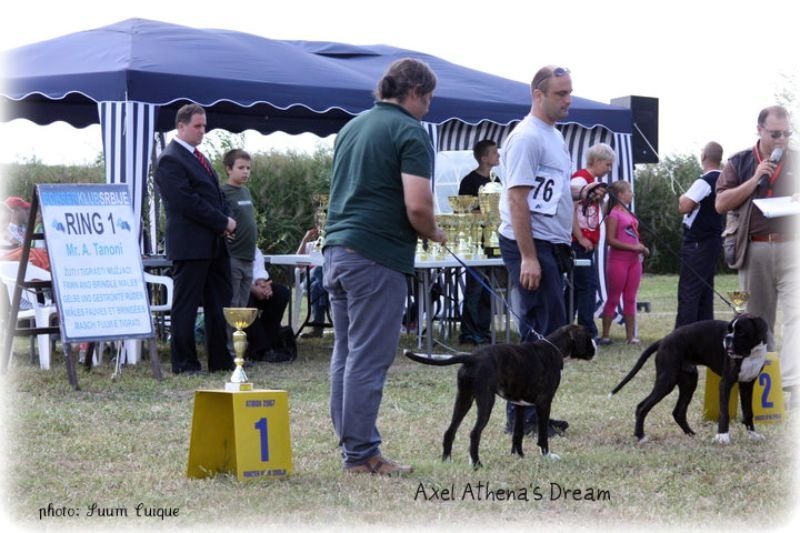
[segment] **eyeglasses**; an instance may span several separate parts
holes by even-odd
[[[787,130],[769,130],[765,128],[763,129],[769,134],[772,139],[777,139],[782,136],[787,139],[791,137],[793,131]]]
[[[556,67],[552,72],[550,76],[545,77],[536,84],[535,88],[541,90],[540,88],[543,83],[549,79],[553,77],[562,77],[566,75],[570,74],[570,70],[568,68]]]

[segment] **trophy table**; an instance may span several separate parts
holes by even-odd
[[[478,197],[467,195],[448,196],[448,201],[453,211],[453,219],[457,233],[457,242],[456,251],[457,255],[464,259],[472,259],[472,237],[475,233],[472,227],[475,222],[472,211],[478,207]]]
[[[494,190],[489,187],[490,183],[482,188],[479,194],[479,198],[481,213],[485,221],[484,228],[483,243],[486,255],[491,258],[500,257],[499,241],[498,234],[498,228],[500,221],[499,203],[500,197],[500,192]]]

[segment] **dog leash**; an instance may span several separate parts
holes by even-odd
[[[470,275],[484,288],[493,296],[498,298],[502,303],[507,313],[515,317],[520,325],[527,327],[529,331],[528,335],[533,334],[537,340],[544,340],[548,342],[545,336],[540,333],[517,314],[507,300],[500,294],[493,289],[489,283],[485,280],[485,276],[474,268],[469,266],[449,248],[445,243],[441,245],[465,270]],[[527,337],[521,341],[526,341]]]
[[[493,296],[501,301],[507,313],[515,317],[520,325],[528,328],[528,335],[533,334],[536,340],[547,340],[545,336],[540,333],[515,312],[505,297],[495,291],[487,281],[484,275],[468,265],[445,244],[441,245],[465,270],[470,275],[485,289]],[[714,287],[707,283],[697,271],[689,265],[685,265],[687,269],[700,280],[700,282],[713,291],[715,295],[735,313],[737,312],[732,303],[726,298]],[[646,230],[654,233],[652,229],[648,224],[644,223],[615,195],[612,192],[608,191],[609,196],[613,197],[618,205],[632,216],[636,217],[640,224]],[[680,260],[680,255],[668,245],[664,245],[665,250]],[[608,216],[604,214],[597,225],[602,224]],[[436,342],[447,348],[449,348],[438,341]],[[521,341],[526,341],[528,337]]]
[[[711,285],[693,268],[689,265],[685,265],[688,270],[704,285],[712,290],[716,296],[722,300],[736,315],[737,312],[733,304],[718,291],[715,287]],[[610,191],[607,191],[609,196],[613,197],[618,205],[632,216],[635,216],[641,226],[652,234],[656,234],[652,227],[641,221],[623,202],[619,201],[619,198]],[[680,255],[668,245],[664,243],[663,248],[674,256],[680,260]],[[598,227],[608,216],[604,215],[598,224]]]
[[[606,193],[615,200],[616,204],[622,209],[632,216],[636,218],[642,228],[655,234],[654,229],[645,223],[638,217],[606,186]],[[711,285],[707,283],[697,271],[689,265],[685,267],[704,285],[709,288],[735,313],[737,312],[733,304]],[[669,246],[665,244],[662,248],[680,260],[680,255],[673,249]],[[609,213],[604,213],[600,218],[598,222],[598,228],[607,218]],[[676,185],[675,181],[671,177],[671,184]],[[606,185],[604,181],[599,183]],[[672,189],[674,193],[674,185]]]

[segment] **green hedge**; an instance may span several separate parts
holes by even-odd
[[[313,226],[316,206],[315,194],[328,192],[332,162],[332,149],[321,147],[314,154],[274,151],[253,154],[252,171],[249,185],[258,215],[259,229],[259,247],[267,254],[294,253],[306,230]],[[678,198],[702,172],[696,157],[692,155],[666,157],[660,164],[637,166],[635,173],[635,197],[636,213],[640,220],[642,238],[651,250],[651,255],[645,263],[645,272],[657,274],[673,274],[678,272],[682,217],[677,210]],[[88,166],[46,166],[36,159],[2,166],[5,194],[29,198],[34,183],[103,183],[104,173],[101,162]],[[243,139],[237,136],[227,135],[215,139],[209,155],[221,179],[225,180],[225,172],[221,162],[222,155],[226,150],[243,144]]]
[[[31,200],[34,184],[59,183],[103,183],[105,179],[103,166],[100,161],[92,165],[58,165],[52,166],[44,164],[36,158],[24,162],[0,165],[0,171],[2,175],[2,189],[3,199],[7,196],[19,196]]]
[[[305,232],[313,226],[316,205],[314,198],[315,194],[328,192],[333,152],[325,147],[312,154],[274,151],[253,154],[251,179],[248,186],[252,193],[258,216],[260,234],[259,245],[266,254],[294,253]],[[35,159],[0,166],[2,174],[3,197],[13,195],[30,199],[34,185],[44,183],[103,183],[105,178],[102,162],[87,166],[48,166]],[[238,144],[238,137],[229,135],[214,141],[210,158],[223,182],[226,176],[221,160],[223,152]]]
[[[266,254],[291,254],[295,252],[305,232],[314,225],[314,218],[317,204],[315,198],[317,194],[328,194],[332,164],[332,150],[320,147],[314,154],[291,151],[283,152],[274,151],[251,154],[252,162],[251,176],[247,186],[252,195],[257,215],[259,234],[258,246]],[[224,150],[210,156],[222,182],[227,179],[222,160]]]
[[[635,174],[635,210],[640,222],[640,231],[643,241],[651,249],[651,255],[646,260],[644,266],[646,272],[656,274],[676,274],[679,270],[683,215],[677,213],[678,198],[703,173],[696,156],[690,155],[668,157],[658,164],[637,166]]]
[[[259,247],[266,253],[294,253],[305,232],[315,225],[315,214],[317,206],[316,195],[329,193],[330,175],[332,164],[332,151],[328,149],[320,149],[312,155],[291,152],[285,153],[275,152],[255,155],[253,162],[253,169],[249,185],[258,213],[260,234]]]

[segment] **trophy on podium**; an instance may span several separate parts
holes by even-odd
[[[744,312],[746,308],[746,304],[749,298],[749,291],[738,290],[736,291],[731,291],[727,292],[728,297],[730,298],[735,310],[735,314],[738,315]]]
[[[254,308],[235,308],[227,307],[223,309],[224,316],[228,324],[237,330],[233,333],[233,343],[236,356],[234,360],[236,367],[231,376],[230,381],[225,384],[225,391],[232,392],[245,391],[249,391],[253,390],[252,383],[249,382],[247,377],[243,368],[244,360],[247,344],[246,335],[243,330],[251,325],[258,315],[258,309]]]

